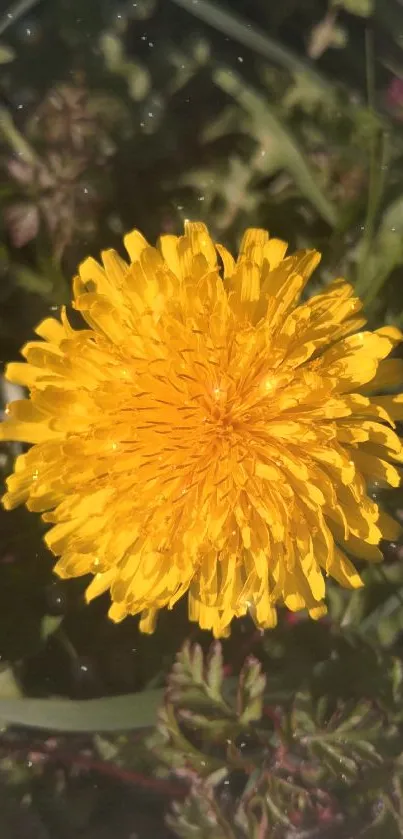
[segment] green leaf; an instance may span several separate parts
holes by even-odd
[[[365,260],[365,270],[360,273],[360,281],[356,283],[355,287],[357,294],[363,297],[367,306],[373,303],[392,271],[399,265],[403,264],[403,195],[391,203],[384,213],[381,222],[371,246],[369,255]],[[359,247],[357,253],[357,261],[363,258]]]
[[[211,645],[211,647],[207,661],[206,674],[206,682],[209,692],[209,696],[220,702],[222,701],[223,669],[222,645],[217,641]]]
[[[10,47],[4,44],[0,43],[0,65],[8,63],[15,59],[15,51]]]
[[[354,780],[358,776],[362,763],[374,766],[381,764],[382,760],[376,749],[376,744],[382,731],[383,721],[375,712],[370,702],[363,700],[356,703],[343,703],[331,704],[328,698],[324,697],[315,704],[311,695],[306,690],[296,694],[290,721],[290,729],[294,738],[298,739],[301,746],[306,749],[309,755],[317,759],[336,777],[343,773],[346,780]]]
[[[298,72],[303,73],[322,90],[322,95],[331,91],[332,87],[323,76],[319,74],[315,68],[280,43],[279,39],[273,39],[252,24],[248,19],[222,7],[221,3],[215,3],[210,0],[172,0],[178,5],[232,39],[258,54],[293,73]]]
[[[398,658],[394,658],[392,661],[392,665],[390,669],[390,676],[392,691],[393,700],[397,703],[401,704],[402,700],[403,678],[403,664],[402,660]]]
[[[156,719],[157,711],[163,700],[163,690],[151,690],[137,693],[91,700],[42,699],[22,698],[10,699],[0,697],[0,719],[7,724],[63,732],[124,731],[154,726]]]
[[[403,610],[402,606],[403,598],[403,588],[399,585],[393,593],[385,595],[382,600],[362,621],[359,628],[360,633],[368,637],[375,636],[384,647],[390,646],[396,639],[403,629]]]
[[[261,719],[263,710],[263,697],[266,684],[266,678],[262,671],[260,662],[252,656],[249,656],[245,662],[240,675],[237,702],[237,708],[239,715],[239,720],[241,724],[246,724]]]
[[[16,284],[23,288],[26,291],[48,297],[53,288],[51,280],[46,276],[38,273],[23,265],[15,267],[14,274]]]
[[[108,71],[124,78],[127,84],[130,96],[137,102],[144,100],[150,89],[151,85],[151,79],[150,74],[147,69],[138,62],[131,61],[126,57],[122,40],[116,35],[107,32],[102,35],[100,39],[100,46]]]
[[[45,642],[46,640],[58,630],[63,620],[63,616],[55,616],[45,615],[42,620],[40,630],[40,634],[41,640]]]
[[[277,116],[267,100],[246,84],[243,79],[232,70],[220,69],[213,74],[214,82],[228,94],[232,96],[244,110],[247,117],[248,132],[256,138],[266,153],[263,159],[264,166],[269,166],[271,172],[278,170],[285,170],[290,174],[301,193],[312,205],[323,219],[332,227],[337,226],[337,213],[335,208],[321,189],[301,148],[296,141],[289,130]]]
[[[21,691],[12,669],[10,666],[4,666],[0,671],[0,698],[15,698],[21,696]]]
[[[199,779],[194,778],[190,795],[182,802],[175,802],[171,812],[167,818],[168,826],[174,831],[175,835],[184,839],[232,839],[235,835],[232,831],[230,825],[220,810],[215,800],[214,793],[214,785],[209,783],[209,779],[205,779],[202,783]]]
[[[223,761],[212,756],[208,756],[198,749],[183,732],[179,723],[174,706],[168,702],[158,710],[157,728],[148,739],[147,743],[149,748],[153,751],[164,764],[175,770],[183,770],[184,766],[189,767],[192,771],[197,772],[203,777],[223,767]]]
[[[200,645],[186,642],[178,654],[168,682],[169,701],[182,706],[212,706],[218,708],[226,714],[233,714],[222,696],[223,670],[221,644],[217,642],[213,644],[205,666],[203,652]]]
[[[337,8],[341,7],[351,14],[362,17],[370,17],[374,11],[375,5],[375,0],[333,0],[332,5]]]

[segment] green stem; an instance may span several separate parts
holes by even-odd
[[[369,155],[369,179],[367,207],[358,272],[355,286],[357,294],[362,295],[367,303],[373,300],[379,291],[384,280],[379,276],[379,285],[375,288],[373,284],[367,288],[367,264],[370,257],[373,243],[376,217],[383,188],[385,161],[387,153],[385,131],[379,138],[373,129],[371,136]],[[372,30],[367,26],[365,34],[365,50],[368,110],[375,120],[375,110],[374,47]]]
[[[24,162],[34,166],[38,166],[40,162],[35,152],[16,127],[11,116],[6,108],[0,106],[0,132],[4,137],[12,149]]]
[[[19,18],[36,5],[41,0],[19,0],[14,6],[10,6],[5,14],[0,20],[0,36],[10,26],[16,22]]]

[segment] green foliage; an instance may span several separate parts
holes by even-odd
[[[213,643],[206,659],[200,645],[186,642],[178,654],[168,681],[165,703],[159,712],[157,731],[150,741],[150,746],[164,757],[165,762],[173,766],[182,766],[181,752],[185,754],[191,766],[196,767],[203,777],[223,767],[222,758],[212,753],[207,756],[200,752],[199,743],[192,743],[192,737],[187,739],[182,730],[184,725],[187,731],[197,731],[205,742],[234,737],[249,729],[250,722],[261,718],[264,691],[266,682],[259,662],[251,656],[246,659],[242,668],[237,686],[231,681],[224,680],[222,649],[220,642]]]
[[[403,763],[403,729],[402,725],[403,669],[401,660],[377,652],[354,636],[350,641],[335,633],[328,641],[329,657],[312,671],[308,670],[298,691],[283,694],[283,699],[272,706],[271,676],[264,678],[261,663],[249,656],[235,684],[234,678],[224,679],[219,646],[216,642],[205,657],[199,646],[186,644],[178,656],[170,678],[164,704],[159,714],[156,733],[149,739],[149,745],[161,765],[187,784],[188,794],[183,802],[175,802],[168,822],[178,836],[207,837],[208,833],[218,837],[259,837],[271,825],[276,837],[289,837],[298,827],[304,837],[317,837],[317,830],[331,828],[331,837],[376,835],[379,825],[390,824],[393,838],[403,836],[403,824],[399,801]],[[297,651],[291,652],[295,634],[291,633],[289,650],[283,650],[279,679],[284,683],[291,677]],[[349,682],[349,656],[357,677],[356,683]],[[265,659],[265,668],[270,675],[270,659]],[[227,726],[232,714],[232,730]],[[203,714],[194,710],[202,707]]]
[[[331,5],[337,8],[342,8],[352,14],[366,18],[370,16],[373,12],[375,7],[375,0],[332,0]]]
[[[9,63],[9,62],[14,60],[15,54],[12,48],[0,42],[0,65]]]
[[[184,218],[204,219],[225,244],[235,249],[245,226],[263,226],[296,247],[319,247],[324,259],[311,287],[314,291],[342,273],[363,297],[373,324],[403,322],[402,269],[403,65],[401,47],[403,12],[400,0],[347,0],[269,3],[265,0],[142,0],[132,3],[26,0],[13,6],[14,18],[0,17],[1,106],[0,111],[1,358],[14,358],[40,318],[70,301],[70,279],[82,257],[110,246],[120,247],[122,233],[136,225],[153,241],[161,232],[179,232]],[[0,722],[13,730],[4,736],[6,752],[16,731],[39,740],[41,730],[82,736],[109,769],[135,770],[130,795],[135,798],[136,772],[145,771],[148,780],[177,781],[181,792],[170,811],[170,825],[178,836],[223,839],[358,839],[403,837],[402,767],[403,679],[401,640],[403,629],[403,575],[400,548],[387,546],[387,563],[364,569],[365,588],[352,593],[328,584],[329,623],[286,623],[258,638],[252,658],[242,645],[254,634],[247,620],[238,622],[231,639],[204,652],[181,607],[163,616],[153,639],[140,637],[135,619],[114,627],[106,619],[106,600],[86,608],[82,595],[85,582],[52,584],[51,561],[43,546],[39,525],[21,512],[6,515],[0,560],[0,656],[11,663],[0,674]],[[2,753],[0,769],[31,801],[40,787],[45,799],[54,799],[50,767],[31,778],[26,754],[22,762]],[[72,814],[70,834],[94,837],[100,830],[86,832],[76,813],[81,806],[72,793],[47,833],[61,835]],[[15,24],[29,8],[38,34],[25,41]],[[3,447],[1,463],[6,473],[16,450]],[[391,501],[391,513],[402,507],[401,496]],[[67,776],[66,787],[71,792],[76,782]]]
[[[309,757],[313,760],[317,759],[321,765],[324,776],[329,772],[339,779],[341,773],[346,780],[353,780],[358,777],[363,764],[376,766],[381,764],[381,758],[374,745],[380,734],[381,720],[370,703],[364,700],[357,703],[336,703],[336,707],[330,710],[331,698],[321,697],[316,703],[308,692],[300,692],[295,697],[290,718],[290,724],[293,737],[299,740],[301,746],[305,748]]]

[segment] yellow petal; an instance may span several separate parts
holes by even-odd
[[[132,263],[138,261],[143,250],[148,246],[148,242],[144,237],[137,229],[133,230],[124,237],[124,245],[129,255]]]
[[[160,237],[158,244],[164,259],[168,267],[178,279],[182,279],[182,274],[178,251],[178,244],[179,240],[177,236],[169,235],[165,235]]]
[[[219,244],[217,244],[216,247],[218,253],[221,258],[223,265],[223,273],[224,279],[227,279],[233,275],[235,270],[235,260],[231,254],[226,248]]]
[[[269,264],[269,270],[274,270],[278,266],[285,256],[287,250],[288,244],[281,240],[273,238],[267,241],[263,249],[263,255]]]
[[[339,582],[342,586],[355,589],[359,588],[363,586],[363,582],[360,576],[352,564],[339,548],[335,548],[334,561],[329,569],[330,575]]]
[[[375,393],[386,390],[390,390],[396,387],[403,388],[403,359],[394,358],[392,359],[386,359],[381,361],[378,367],[376,374],[371,381],[369,381],[365,388],[361,388],[363,393]]]

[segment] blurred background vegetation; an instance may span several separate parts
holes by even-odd
[[[370,325],[403,322],[403,4],[398,0],[136,0],[23,0],[10,6],[3,0],[0,9],[0,351],[3,362],[14,359],[39,319],[69,303],[71,279],[80,260],[107,247],[121,247],[121,234],[136,226],[152,241],[162,232],[179,232],[186,218],[205,220],[214,237],[235,249],[245,226],[263,226],[295,247],[317,247],[324,255],[309,292],[316,291],[334,276],[344,275],[363,297]],[[161,688],[185,637],[207,649],[211,640],[187,624],[185,603],[162,617],[153,638],[139,636],[136,618],[115,627],[107,619],[107,597],[85,607],[83,597],[86,581],[57,581],[52,575],[52,560],[42,544],[42,526],[33,513],[0,511],[0,718],[5,724],[0,740],[0,836],[44,839],[158,837],[320,837],[403,837],[401,689],[403,650],[403,547],[395,542],[384,543],[385,565],[364,570],[367,588],[353,594],[330,588],[330,618],[320,625],[281,618],[279,629],[261,637],[248,620],[238,622],[222,649],[226,666],[216,658],[212,677],[198,647],[181,654],[175,666],[200,693],[178,691],[161,712],[158,730],[147,743],[137,734],[48,734],[7,725],[19,721],[2,711],[1,699],[61,696],[76,700],[136,693]],[[243,657],[251,652],[258,657],[240,677],[249,684],[247,702],[231,704]],[[403,521],[403,491],[384,492],[374,482],[373,494]],[[18,446],[2,446],[0,464],[4,476],[10,471]],[[17,393],[2,379],[2,405]],[[222,698],[218,684],[227,675],[229,697]],[[170,827],[164,826],[164,813],[171,808]]]

